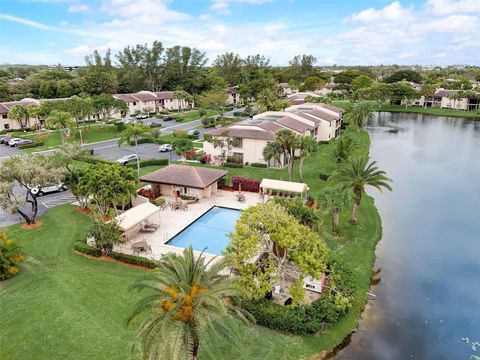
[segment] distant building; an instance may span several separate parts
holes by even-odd
[[[155,92],[147,91],[140,91],[136,93],[118,94],[113,95],[114,98],[122,100],[126,102],[129,110],[119,115],[122,116],[127,116],[141,112],[157,112],[165,110],[185,110],[193,108],[194,104],[193,102],[188,102],[183,99],[178,99],[174,98],[174,92],[170,91]]]
[[[422,96],[418,99],[410,100],[402,100],[401,105],[419,106],[425,108],[436,108],[451,109],[469,111],[480,109],[480,94],[474,95],[474,93],[470,91],[456,90],[451,90],[440,88],[435,92],[433,96]]]
[[[227,94],[227,103],[236,106],[242,105],[243,103],[241,99],[240,95],[238,91],[239,86],[235,86],[225,89],[225,93]]]
[[[287,83],[279,83],[278,86],[282,95],[286,96],[291,95],[299,91],[297,90],[299,89],[293,88]]]

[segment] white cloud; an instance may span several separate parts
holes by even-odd
[[[68,9],[69,12],[74,13],[88,12],[90,9],[88,5],[80,2],[78,2],[70,5]]]
[[[369,23],[381,21],[384,22],[395,22],[400,21],[404,22],[413,19],[413,7],[405,8],[397,1],[390,4],[379,10],[372,8],[367,9],[353,15],[345,19],[345,21],[360,22]]]
[[[255,5],[259,5],[265,3],[273,1],[271,0],[211,0],[210,10],[226,15],[231,15],[230,5],[233,3],[241,3]]]
[[[456,13],[462,13],[467,14],[480,13],[480,0],[427,0],[427,6],[431,7],[434,14],[444,15]]]
[[[6,14],[1,14],[0,12],[0,19],[1,19],[18,23],[29,26],[30,27],[43,30],[54,30],[55,28],[51,26],[42,23],[27,19],[18,17],[12,15]]]

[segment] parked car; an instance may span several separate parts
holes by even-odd
[[[188,134],[191,135],[198,136],[200,135],[200,131],[195,129],[193,130],[188,131]]]
[[[161,146],[160,144],[159,151],[162,152],[168,152],[173,150],[173,146],[170,144],[162,144]]]
[[[8,145],[8,143],[12,138],[11,136],[5,135],[1,135],[0,138],[0,144],[3,144]]]
[[[135,154],[129,154],[131,155],[126,155],[121,158],[118,159],[117,162],[122,165],[125,165],[131,162],[133,162],[137,161],[137,157],[139,161],[140,160],[138,156]]]
[[[58,183],[60,184],[51,185],[43,187],[38,186],[34,186],[30,187],[30,192],[35,195],[39,196],[43,196],[43,195],[55,192],[62,192],[67,190],[67,187],[62,183]]]
[[[34,142],[34,141],[27,139],[20,139],[22,140],[18,142],[17,145],[19,147],[26,145],[33,144]]]
[[[161,119],[164,121],[173,121],[174,119],[173,117],[169,116],[165,116]]]
[[[136,119],[148,119],[149,117],[149,115],[147,114],[138,114],[137,116],[136,114]]]
[[[9,140],[8,145],[11,147],[15,147],[19,145],[17,144],[23,140],[24,139],[18,138],[13,138]]]

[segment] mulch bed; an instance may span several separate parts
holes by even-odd
[[[94,213],[89,209],[83,209],[77,206],[75,210],[82,213],[86,215],[91,215]],[[111,220],[111,217],[107,215],[103,215],[103,220],[106,222]]]
[[[42,224],[43,223],[39,220],[35,220],[37,221],[33,224],[22,224],[21,227],[22,229],[29,230],[37,228],[41,226]]]
[[[117,263],[119,264],[137,268],[145,270],[154,270],[154,269],[147,267],[139,265],[129,263],[125,262],[103,255],[99,257],[97,257],[86,254],[77,251],[73,251],[78,254],[86,257],[90,259],[104,261]]]

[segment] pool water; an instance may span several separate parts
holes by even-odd
[[[236,223],[240,216],[240,211],[238,210],[214,206],[204,214],[165,244],[183,248],[192,245],[192,249],[200,252],[203,251],[210,254],[217,255],[221,255],[226,248],[230,241],[228,234],[233,231]]]

